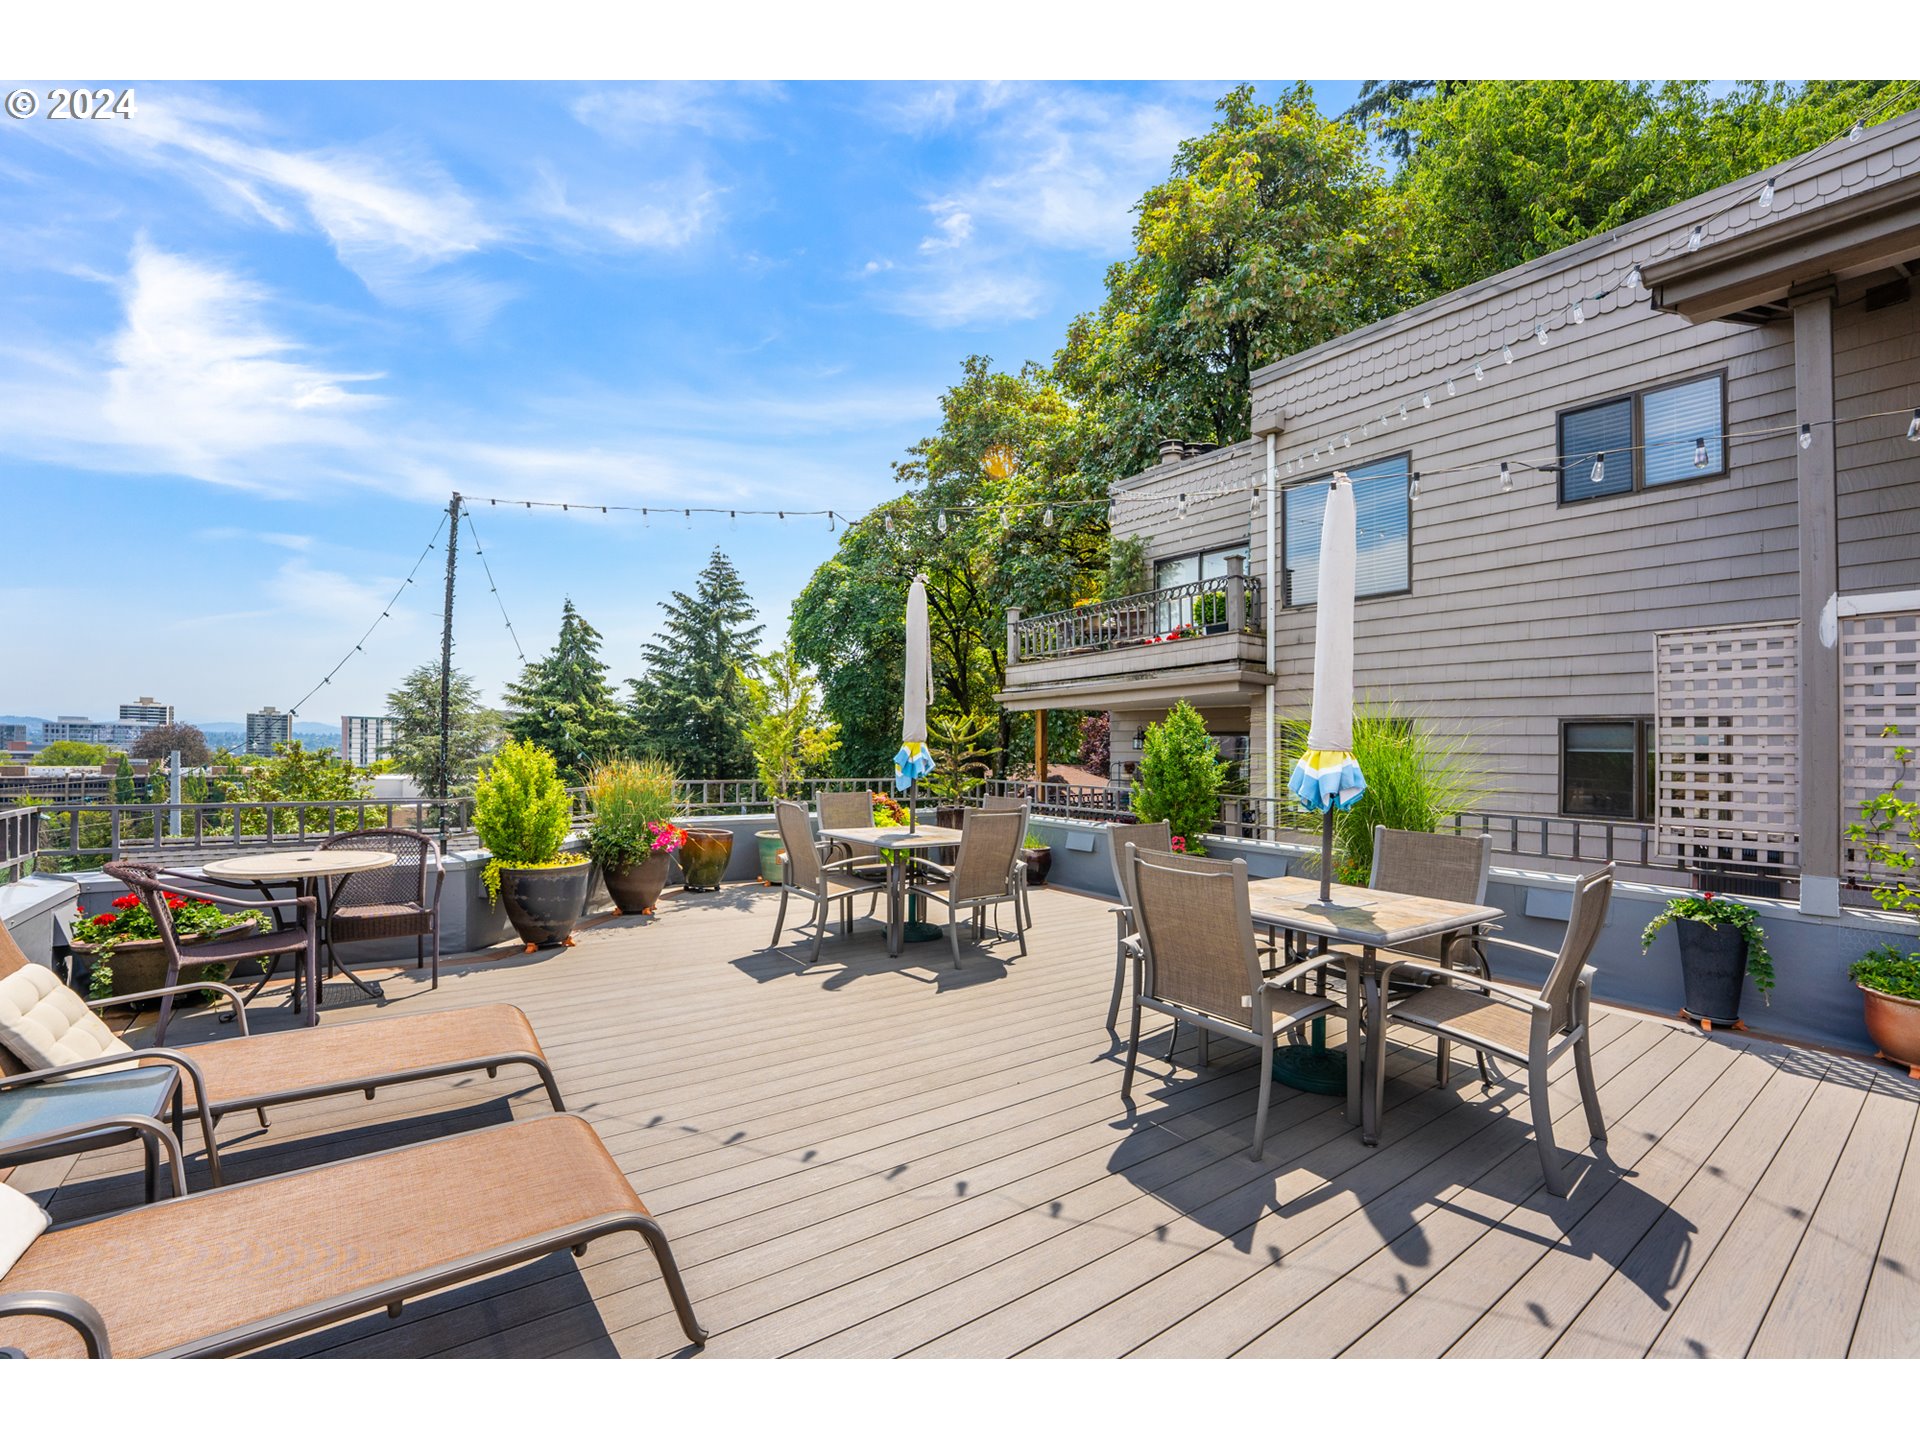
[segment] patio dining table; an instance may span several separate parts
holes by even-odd
[[[821,828],[821,839],[869,845],[879,849],[888,866],[888,903],[887,940],[889,956],[898,956],[904,944],[906,920],[901,902],[906,892],[906,871],[912,852],[932,850],[959,845],[961,838],[960,830],[936,826],[919,826],[911,830],[899,826]]]
[[[1377,952],[1399,950],[1414,942],[1438,937],[1445,955],[1455,935],[1501,919],[1504,912],[1498,908],[1339,884],[1331,885],[1329,902],[1320,902],[1320,880],[1304,876],[1282,876],[1248,883],[1252,921],[1284,934],[1289,955],[1301,939],[1314,941],[1318,953],[1334,952],[1343,968],[1346,993],[1345,1115],[1349,1123],[1361,1125],[1363,1144],[1376,1144],[1380,1116],[1367,1113],[1365,1097],[1372,1087],[1363,1085],[1359,1019],[1362,996],[1370,1004],[1378,973]],[[1324,1043],[1324,1021],[1315,1021],[1316,1038]]]
[[[274,851],[210,861],[200,866],[200,873],[209,879],[232,885],[248,885],[264,890],[276,883],[292,883],[298,896],[319,898],[323,880],[397,865],[399,856],[386,850],[311,849]],[[321,993],[317,954],[310,953],[304,978],[308,1000],[306,1024],[318,1025]],[[370,996],[378,995],[342,962],[337,962],[350,981]],[[299,994],[302,976],[295,974],[295,997]]]

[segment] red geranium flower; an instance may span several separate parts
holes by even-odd
[[[169,910],[178,911],[185,908],[188,902],[181,897],[173,895],[166,895],[166,900]]]
[[[120,910],[126,910],[138,907],[141,903],[137,895],[127,894],[112,901],[113,908]]]
[[[112,925],[118,917],[107,913],[103,913],[91,917],[91,923],[97,927],[104,927]]]

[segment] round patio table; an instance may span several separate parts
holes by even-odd
[[[199,867],[207,878],[228,883],[253,885],[263,889],[274,883],[294,883],[296,896],[319,898],[321,881],[394,866],[399,858],[393,852],[378,850],[312,849],[271,851],[211,861]],[[309,1002],[306,1024],[318,1024],[321,998],[318,970],[318,944],[310,949],[305,978]],[[349,980],[370,996],[376,994],[343,963],[335,961]],[[296,974],[296,994],[300,979]]]

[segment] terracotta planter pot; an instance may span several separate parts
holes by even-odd
[[[1728,1027],[1738,1023],[1740,1001],[1746,966],[1746,938],[1729,924],[1715,928],[1696,920],[1680,918],[1675,921],[1681,957],[1685,1012],[1690,1018]]]
[[[503,867],[500,872],[500,897],[509,921],[529,950],[571,944],[571,935],[584,910],[591,876],[591,865],[584,863],[556,867],[524,869]]]
[[[1866,1028],[1881,1057],[1907,1067],[1912,1078],[1920,1079],[1920,1001],[1886,994],[1861,986]]]
[[[1051,846],[1042,847],[1022,848],[1020,855],[1026,870],[1027,882],[1030,888],[1044,885],[1050,873],[1052,858]]]
[[[624,865],[603,867],[603,875],[609,894],[621,914],[628,915],[647,915],[655,912],[659,896],[667,881],[670,868],[670,856],[661,852]]]
[[[678,853],[685,888],[689,890],[717,890],[730,862],[734,836],[730,830],[688,828],[686,841]]]

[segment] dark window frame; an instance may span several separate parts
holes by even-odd
[[[1556,472],[1556,498],[1559,507],[1578,506],[1654,493],[1663,493],[1699,481],[1723,478],[1731,474],[1731,444],[1726,437],[1729,427],[1729,368],[1724,366],[1618,393],[1556,411],[1555,418],[1556,460],[1564,467],[1566,455],[1565,424],[1567,418],[1625,401],[1630,403],[1631,456],[1631,488],[1626,491],[1568,498],[1567,489],[1568,474],[1563,467]],[[1646,483],[1644,402],[1647,397],[1710,379],[1718,379],[1720,390],[1718,433],[1720,440],[1720,468],[1699,471],[1651,486]]]
[[[1286,560],[1287,496],[1290,491],[1330,481],[1335,472],[1331,470],[1312,476],[1304,477],[1278,487],[1278,510],[1275,542],[1279,552],[1275,558],[1281,593],[1276,609],[1301,610],[1313,608],[1318,600],[1296,600]],[[1355,594],[1356,603],[1403,597],[1414,593],[1413,539],[1416,508],[1410,496],[1406,498],[1407,516],[1405,569],[1408,582],[1401,589]],[[1403,459],[1406,463],[1408,485],[1417,473],[1413,467],[1413,451],[1409,449],[1378,456],[1363,463],[1367,467]],[[1364,466],[1351,466],[1345,473]]]
[[[1223,553],[1231,554],[1243,550],[1247,553],[1244,574],[1249,578],[1253,577],[1251,550],[1251,535],[1248,540],[1238,547],[1228,546],[1214,546],[1163,554],[1150,554],[1147,561],[1153,573],[1148,577],[1154,581],[1153,590],[1172,587],[1162,587],[1157,583],[1159,566],[1187,559],[1196,560],[1196,569],[1204,569],[1205,557]],[[1190,583],[1207,584],[1214,583],[1203,576]],[[1222,584],[1226,577],[1222,576],[1218,578]]]
[[[1563,818],[1580,822],[1653,824],[1656,797],[1650,793],[1657,765],[1655,718],[1647,715],[1580,715],[1561,718],[1558,722],[1556,813]],[[1631,724],[1635,729],[1634,771],[1631,787],[1635,813],[1628,815],[1607,815],[1571,812],[1567,805],[1567,747],[1569,727],[1581,725],[1618,725]]]

